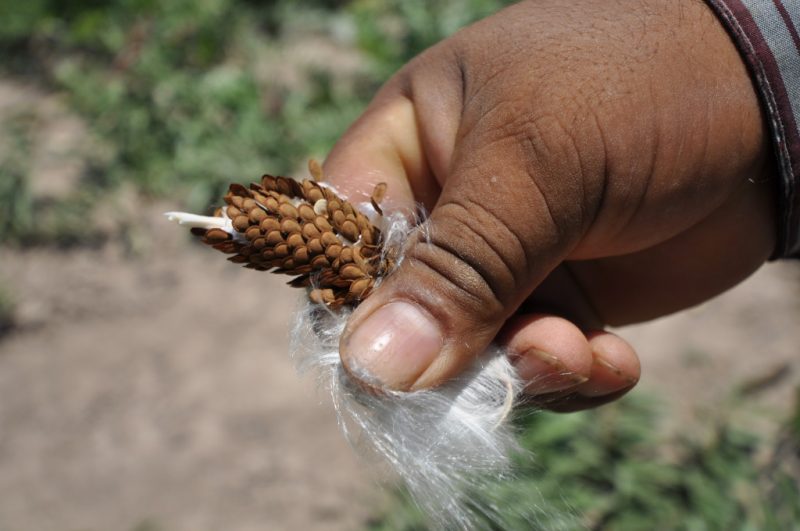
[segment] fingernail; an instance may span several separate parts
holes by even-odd
[[[591,379],[587,382],[579,387],[577,391],[581,395],[589,397],[599,397],[631,387],[637,383],[637,380],[626,374],[616,366],[603,358],[596,357],[593,364],[592,369]]]
[[[407,302],[391,302],[373,312],[346,338],[342,346],[342,356],[350,372],[368,384],[400,390],[408,389],[431,364],[441,351],[443,343],[443,338],[438,324],[425,312],[415,305]]]
[[[582,375],[569,371],[565,365],[554,355],[537,349],[529,349],[520,355],[515,364],[518,373],[522,379],[530,382],[526,387],[525,392],[534,395],[552,392],[567,389],[586,382],[588,378]]]

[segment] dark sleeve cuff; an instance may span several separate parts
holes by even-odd
[[[778,201],[778,239],[773,258],[800,257],[800,196],[798,192],[800,177],[800,93],[800,9],[795,2],[790,3],[783,0],[706,0],[727,28],[737,45],[752,75],[768,120],[780,171]]]

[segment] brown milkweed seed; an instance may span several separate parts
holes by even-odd
[[[363,278],[365,275],[364,271],[355,264],[347,264],[342,267],[339,272],[341,278],[347,280],[353,280]]]
[[[298,213],[301,219],[305,221],[309,221],[313,222],[316,217],[316,214],[312,206],[308,205],[298,205]]]
[[[324,198],[322,191],[316,188],[312,188],[307,194],[307,196],[310,202],[315,203],[320,200]]]
[[[314,221],[314,225],[322,232],[329,232],[333,230],[333,229],[330,223],[326,218],[322,216],[317,216]]]
[[[324,232],[320,238],[323,245],[327,247],[327,246],[332,245],[339,244],[340,242],[339,238],[332,232]]]
[[[263,187],[269,190],[274,190],[276,185],[277,179],[276,177],[269,175],[263,175],[262,178],[262,187]]]
[[[302,237],[299,233],[292,233],[286,238],[286,242],[291,248],[295,248],[304,245],[304,241]]]
[[[366,245],[373,245],[374,241],[373,242],[372,231],[366,228],[363,228],[360,233],[361,237],[361,241]]]
[[[343,247],[338,257],[338,259],[343,263],[349,263],[353,262],[353,249],[350,247]]]
[[[374,202],[378,204],[382,202],[384,197],[387,190],[387,183],[381,182],[376,185],[373,191],[371,198]]]
[[[320,269],[325,268],[330,266],[330,263],[327,258],[323,255],[318,255],[313,258],[310,263],[315,269]]]
[[[338,258],[342,250],[342,246],[338,244],[334,244],[329,246],[325,249],[325,256],[332,260]]]
[[[293,233],[297,233],[301,232],[301,228],[299,224],[296,220],[292,219],[284,219],[281,223],[281,231],[287,234]]]
[[[321,233],[317,227],[310,223],[306,223],[302,228],[302,232],[304,237],[310,240],[311,239],[320,238]]]
[[[329,304],[333,302],[336,298],[332,289],[314,289],[309,295],[313,303],[322,304]]]
[[[350,220],[346,220],[341,226],[341,233],[348,239],[353,242],[358,241],[359,235],[359,231],[354,222]]]
[[[283,243],[283,237],[279,231],[275,230],[268,233],[266,237],[267,244],[271,246],[275,246],[280,243]]]
[[[308,194],[312,189],[316,188],[317,184],[312,181],[308,180],[304,180],[300,182],[300,185],[303,191],[303,195],[306,199],[308,198]]]
[[[282,217],[287,218],[297,219],[298,215],[297,209],[292,205],[288,203],[284,203],[279,205],[279,211]]]
[[[356,216],[356,222],[360,230],[368,229],[371,230],[372,226],[368,219],[364,215],[357,211]]]
[[[294,250],[292,257],[296,265],[304,265],[308,263],[309,259],[309,254],[307,248],[301,247]]]
[[[280,231],[280,227],[281,225],[279,221],[274,218],[268,217],[261,221],[260,226],[261,230],[267,233],[273,231]]]
[[[259,207],[257,207],[250,210],[249,215],[249,219],[254,223],[258,224],[267,217],[267,213]]]
[[[243,215],[239,215],[232,222],[233,226],[237,231],[242,232],[246,230],[249,226],[249,221],[247,217]]]
[[[322,168],[318,161],[314,159],[309,159],[308,164],[308,168],[309,172],[314,180],[319,182],[324,179]]]
[[[232,183],[229,187],[229,193],[233,195],[239,196],[243,198],[243,200],[249,197],[249,192],[246,187],[240,184],[236,183]]]
[[[311,253],[316,255],[318,254],[322,254],[325,250],[320,240],[318,239],[313,239],[308,241],[306,245]]]
[[[291,183],[287,180],[282,179],[277,181],[276,186],[278,193],[288,196],[292,195],[292,188]]]
[[[270,197],[265,200],[264,205],[270,213],[275,214],[279,212],[279,202],[274,198]]]
[[[218,243],[226,241],[230,239],[230,235],[226,231],[219,229],[211,229],[206,232],[205,237],[209,243]]]
[[[373,282],[371,278],[364,278],[353,281],[350,286],[349,293],[359,298],[361,298],[370,287]]]
[[[261,232],[259,228],[256,226],[250,226],[245,232],[245,236],[247,239],[252,241],[261,236]]]
[[[251,189],[252,198],[261,206],[266,202],[266,197],[261,194],[257,191]]]

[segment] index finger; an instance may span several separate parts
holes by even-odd
[[[376,101],[347,131],[336,144],[325,161],[323,168],[326,181],[331,183],[344,196],[354,203],[368,202],[376,185],[382,182],[387,184],[387,191],[383,206],[385,210],[401,210],[410,213],[414,211],[415,201],[436,196],[439,190],[431,186],[432,178],[426,164],[423,149],[418,135],[413,103],[405,97],[399,96],[393,98]]]

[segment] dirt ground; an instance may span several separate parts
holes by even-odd
[[[278,279],[236,267],[194,243],[158,216],[158,208],[151,208],[142,220],[141,239],[147,243],[136,255],[114,243],[95,250],[2,252],[0,274],[17,295],[19,328],[0,344],[0,530],[129,530],[146,523],[167,530],[356,529],[381,502],[381,494],[339,434],[330,406],[308,378],[298,378],[287,357],[287,322],[297,296]],[[798,380],[798,268],[791,264],[772,264],[732,292],[688,313],[622,331],[643,353],[642,390],[658,393],[682,423],[707,416],[729,396],[734,384],[784,371],[757,399],[780,411]]]
[[[158,252],[135,258],[114,247],[66,253],[34,251],[13,255],[4,250],[1,273],[18,295],[21,329],[0,345],[0,530],[127,530],[146,520],[169,530],[353,529],[371,511],[376,498],[345,441],[340,436],[331,410],[310,380],[298,378],[287,356],[287,323],[296,295],[271,276],[242,270],[195,246],[189,246],[179,231],[157,217],[150,219]]]
[[[273,276],[245,270],[221,260],[217,254],[189,241],[184,232],[167,223],[159,213],[175,205],[143,205],[122,196],[118,204],[127,204],[132,222],[124,237],[96,249],[0,249],[0,283],[10,288],[16,302],[16,330],[0,340],[0,531],[143,531],[355,530],[379,508],[385,496],[342,439],[329,404],[310,379],[297,376],[287,356],[287,324],[298,295]],[[699,308],[649,324],[622,330],[642,354],[643,378],[637,393],[653,394],[663,403],[669,429],[699,431],[721,412],[730,410],[732,392],[743,384],[752,390],[746,399],[765,430],[788,409],[793,390],[800,382],[800,264],[778,263],[767,266],[735,290]],[[59,195],[73,186],[82,167],[70,158],[82,125],[59,110],[58,102],[0,82],[0,116],[24,104],[48,110],[39,145],[48,148],[35,157],[33,192]]]

